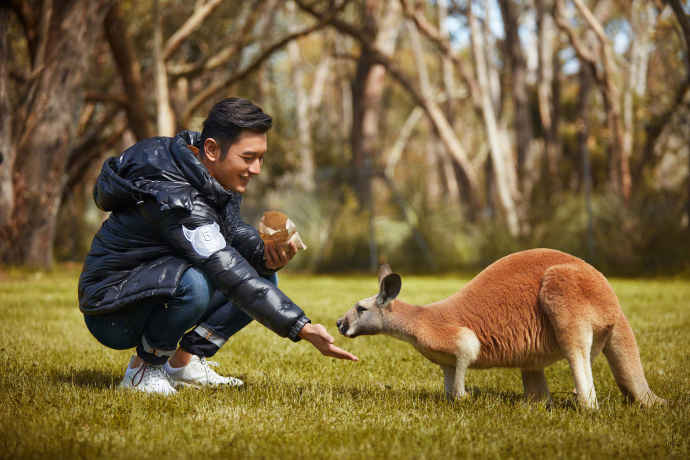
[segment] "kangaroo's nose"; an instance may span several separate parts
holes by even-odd
[[[336,322],[337,327],[339,330],[342,323],[343,320],[342,319],[338,319]]]

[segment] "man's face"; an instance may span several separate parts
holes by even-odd
[[[212,138],[206,139],[204,145],[205,157],[203,161],[212,176],[226,189],[240,193],[244,193],[251,178],[261,172],[264,155],[267,149],[267,135],[263,133],[257,133],[250,131],[242,131],[239,137],[228,149],[227,155],[221,160],[221,145]]]

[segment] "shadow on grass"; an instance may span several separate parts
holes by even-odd
[[[312,384],[295,385],[290,391],[302,395],[310,393],[317,394],[330,392],[338,397],[355,401],[391,401],[393,404],[414,407],[427,403],[442,405],[446,404],[460,407],[466,404],[476,404],[480,406],[492,406],[499,405],[507,407],[513,407],[520,406],[526,403],[525,396],[521,393],[474,387],[467,388],[468,397],[464,400],[454,401],[447,399],[443,390],[409,389],[393,388],[389,385],[375,384],[364,386],[350,386],[339,384],[310,383]],[[534,405],[541,405],[547,410],[559,409],[564,410],[579,410],[573,396],[565,393],[557,396],[548,404],[541,402],[533,402]]]
[[[55,381],[87,388],[113,388],[117,386],[122,376],[94,369],[71,369],[66,372],[58,371],[52,376]]]

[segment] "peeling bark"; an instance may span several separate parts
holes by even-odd
[[[0,55],[6,57],[0,60],[0,229],[10,223],[14,209],[14,187],[13,174],[15,155],[15,149],[13,143],[13,139],[10,96],[8,91],[9,65],[10,61],[9,56],[8,31],[10,18],[7,10],[0,10]]]
[[[5,263],[17,263],[29,266],[47,268],[52,266],[56,219],[66,180],[65,172],[71,147],[75,144],[81,109],[84,99],[84,85],[93,45],[101,30],[104,16],[113,2],[106,0],[96,1],[77,0],[70,2],[46,1],[39,13],[41,17],[35,53],[32,57],[32,71],[36,76],[31,82],[27,97],[22,102],[22,106],[12,108],[12,114],[26,113],[21,139],[13,139],[17,154],[12,173],[15,205],[8,223],[0,228],[0,260]]]

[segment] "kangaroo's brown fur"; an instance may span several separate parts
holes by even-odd
[[[395,299],[400,289],[400,277],[388,270],[380,276],[381,290],[378,295],[361,301],[338,321],[338,329],[345,335],[351,337],[364,334],[386,333],[410,342],[425,356],[443,368],[447,395],[457,397],[464,397],[464,377],[466,368],[516,367],[521,369],[526,396],[533,399],[550,399],[543,371],[545,367],[560,359],[567,359],[573,373],[579,402],[586,407],[597,407],[590,362],[603,350],[619,387],[626,398],[648,405],[663,402],[649,388],[644,375],[635,338],[613,290],[604,276],[584,261],[566,253],[548,249],[534,249],[509,255],[490,265],[455,294],[444,300],[420,308]]]

